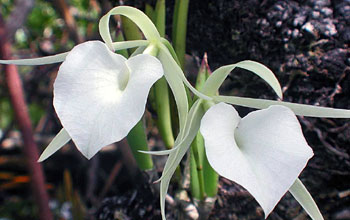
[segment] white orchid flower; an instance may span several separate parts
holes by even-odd
[[[206,112],[201,121],[200,131],[204,138],[206,154],[210,164],[218,174],[239,184],[249,191],[261,206],[265,213],[265,217],[267,217],[281,198],[293,184],[297,179],[299,175],[306,165],[308,160],[313,156],[313,151],[308,145],[302,133],[301,127],[295,115],[289,108],[279,105],[275,105],[263,110],[254,111],[241,119],[236,110],[230,105],[224,103],[220,103],[213,106]]]
[[[98,152],[103,147],[109,144],[119,141],[125,137],[141,118],[144,112],[148,94],[151,87],[157,80],[163,76],[163,69],[160,61],[151,55],[143,54],[135,56],[127,60],[123,56],[113,53],[104,43],[97,41],[91,41],[77,45],[71,50],[59,69],[57,77],[54,83],[54,106],[57,114],[63,126],[77,147],[85,157],[90,158]]]

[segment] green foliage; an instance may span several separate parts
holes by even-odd
[[[40,120],[45,113],[45,109],[40,105],[36,103],[31,103],[28,107],[30,117],[32,121],[33,126],[34,125],[37,125]]]
[[[13,112],[11,106],[11,104],[9,99],[5,97],[0,97],[0,128],[5,128],[10,124],[13,119]]]
[[[7,219],[11,220],[14,219],[19,220],[38,219],[38,212],[33,202],[29,200],[23,200],[18,197],[13,196],[13,197],[5,199],[0,207],[0,219]]]

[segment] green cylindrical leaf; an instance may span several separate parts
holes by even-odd
[[[199,180],[198,176],[197,167],[196,161],[193,153],[193,149],[191,146],[190,157],[190,186],[192,197],[198,200],[200,200],[201,196],[200,193]]]
[[[151,156],[147,154],[140,153],[139,151],[148,151],[149,149],[147,143],[147,138],[145,132],[145,131],[142,120],[141,119],[129,133],[127,137],[128,142],[135,159],[138,165],[141,170],[149,170],[153,168],[153,162]]]
[[[165,35],[166,13],[165,0],[158,0],[156,4],[155,13],[155,24],[159,33],[161,37],[164,37]]]
[[[204,147],[204,140],[201,134],[199,133],[198,132],[197,139],[198,144],[203,150],[202,158],[203,168],[203,173],[205,185],[205,192],[208,197],[214,197],[217,195],[218,185],[218,175],[210,165],[206,156],[205,150]]]
[[[171,149],[174,145],[174,138],[172,128],[171,114],[170,107],[169,91],[167,83],[164,77],[163,77],[155,83],[154,87],[154,91],[156,106],[157,116],[158,114],[157,124],[159,131],[165,144],[166,148]]]
[[[203,160],[202,160],[204,152],[203,149],[204,149],[203,142],[197,138],[199,133],[198,133],[191,145],[191,171],[190,175],[191,179],[191,191],[194,193],[193,196],[195,198],[202,201],[204,200],[206,196],[205,191],[205,185],[207,184],[204,179],[203,172],[204,172],[203,167]]]
[[[186,42],[187,22],[188,10],[189,0],[176,0],[175,3],[175,7],[173,19],[173,28],[172,37],[173,43],[175,50],[180,62],[182,70],[184,67],[185,60]]]
[[[145,6],[145,14],[150,18],[152,22],[155,22],[155,19],[154,10],[152,6],[150,4],[146,3]]]
[[[200,164],[203,170],[204,191],[207,197],[215,197],[217,193],[218,176],[217,174],[209,164],[205,153],[204,140],[199,131],[196,137],[196,143],[200,158],[199,159]],[[203,87],[211,72],[210,68],[209,67],[206,54],[204,54],[200,69],[199,70],[196,81],[196,85],[195,88],[200,91],[201,91]],[[206,104],[207,105],[204,105],[205,110],[206,110],[211,106]]]

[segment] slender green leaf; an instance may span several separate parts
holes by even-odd
[[[41,162],[45,160],[61,148],[71,140],[71,138],[68,133],[63,127],[61,130],[55,137],[51,142],[46,148],[43,152],[38,160],[38,162]]]
[[[321,213],[312,197],[306,188],[303,184],[299,179],[296,179],[296,180],[290,188],[289,191],[300,204],[313,220],[322,220],[324,219]]]
[[[312,117],[318,117],[339,118],[350,118],[350,110],[342,109],[338,109],[326,107],[322,107],[303,104],[299,104],[287,102],[270,100],[259,99],[239,97],[233,96],[214,96],[213,99],[217,102],[224,102],[236,105],[260,109],[265,109],[272,105],[281,105],[285,106],[289,108],[297,115]]]
[[[113,49],[111,36],[110,33],[109,26],[109,22],[110,16],[115,15],[122,15],[127,17],[135,23],[140,29],[143,33],[145,35],[146,39],[158,42],[160,42],[160,36],[156,28],[150,19],[141,11],[135,8],[127,6],[120,6],[112,9],[105,15],[100,19],[99,26],[99,31],[102,38],[111,50],[112,49]]]
[[[0,64],[6,64],[25,65],[40,65],[56,63],[63,62],[68,54],[70,52],[66,52],[64,53],[58,54],[50,56],[35,58],[24,59],[10,60],[0,60]]]
[[[213,95],[217,92],[219,88],[231,71],[237,67],[245,69],[250,71],[254,73],[260,77],[271,86],[276,93],[281,99],[282,97],[282,92],[281,87],[277,79],[271,70],[269,69],[265,66],[259,63],[254,61],[246,60],[247,61],[242,61],[238,63],[221,67],[214,71],[210,77],[208,79],[205,85],[204,84],[203,92],[208,95]]]

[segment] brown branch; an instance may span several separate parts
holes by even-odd
[[[28,169],[31,179],[31,186],[36,203],[39,209],[39,216],[40,220],[52,220],[53,218],[48,204],[49,198],[45,186],[45,181],[43,171],[41,164],[37,162],[38,156],[38,150],[34,140],[32,127],[28,112],[27,106],[24,99],[22,84],[16,66],[12,65],[5,65],[6,82],[8,86],[11,101],[15,115],[16,120],[21,131],[24,144],[24,153],[26,160]],[[7,39],[7,30],[0,16],[0,53],[3,59],[11,59],[11,45]]]
[[[71,13],[70,12],[69,7],[66,2],[65,0],[56,0],[54,1],[54,5],[55,5],[62,16],[66,24],[70,37],[78,44],[83,42],[84,40],[82,36],[78,33],[76,24],[75,19]]]

